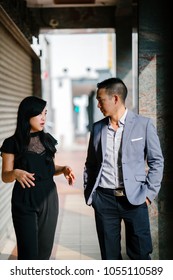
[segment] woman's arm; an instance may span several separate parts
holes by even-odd
[[[23,188],[28,187],[34,186],[35,185],[33,181],[35,180],[34,175],[34,173],[30,173],[24,170],[18,169],[14,169],[14,154],[12,154],[2,153],[2,178],[3,182],[7,183],[12,182],[15,180],[16,180],[20,183]]]
[[[69,184],[69,185],[73,185],[75,178],[75,176],[72,170],[69,166],[60,166],[55,164],[55,175],[57,175],[64,174],[64,175],[67,180]]]

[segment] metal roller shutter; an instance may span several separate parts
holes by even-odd
[[[21,100],[25,97],[33,94],[33,78],[32,74],[33,64],[33,52],[28,42],[23,35],[11,20],[5,12],[1,8],[0,13],[0,146],[4,139],[14,133],[16,122],[16,115],[18,106]],[[0,250],[2,249],[4,244],[10,235],[11,231],[13,230],[11,216],[11,193],[13,184],[4,184],[0,177]],[[0,171],[2,162],[0,156]]]

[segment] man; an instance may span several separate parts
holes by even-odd
[[[97,93],[98,107],[106,118],[94,123],[90,138],[84,172],[84,193],[87,205],[92,205],[95,211],[95,218],[98,237],[102,259],[114,259],[118,260],[122,259],[121,250],[121,221],[124,219],[126,240],[126,251],[130,259],[139,260],[144,260],[151,259],[150,255],[152,251],[152,244],[148,212],[148,206],[156,197],[160,189],[163,172],[163,158],[158,136],[151,119],[136,114],[126,108],[125,101],[127,94],[127,87],[120,78],[110,78],[98,84]]]

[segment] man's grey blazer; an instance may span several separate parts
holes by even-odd
[[[160,142],[154,125],[151,119],[134,113],[128,110],[122,137],[122,164],[123,180],[127,198],[132,205],[139,205],[145,202],[147,196],[152,203],[160,190],[163,173],[164,161],[160,145]],[[92,205],[92,198],[95,191],[99,184],[106,150],[107,130],[108,128],[109,118],[107,117],[95,123],[94,123],[90,138],[84,172],[84,194],[87,205]]]

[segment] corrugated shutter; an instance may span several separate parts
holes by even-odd
[[[32,66],[33,62],[32,51],[30,46],[28,42],[25,42],[23,35],[2,10],[0,12],[0,146],[4,139],[14,133],[16,122],[16,118],[18,106],[21,100],[25,97],[33,94],[33,85]],[[4,184],[0,179],[0,250],[3,246],[6,238],[10,237],[11,230],[13,230],[11,218],[11,193],[13,184]],[[0,171],[2,162],[0,156]]]

